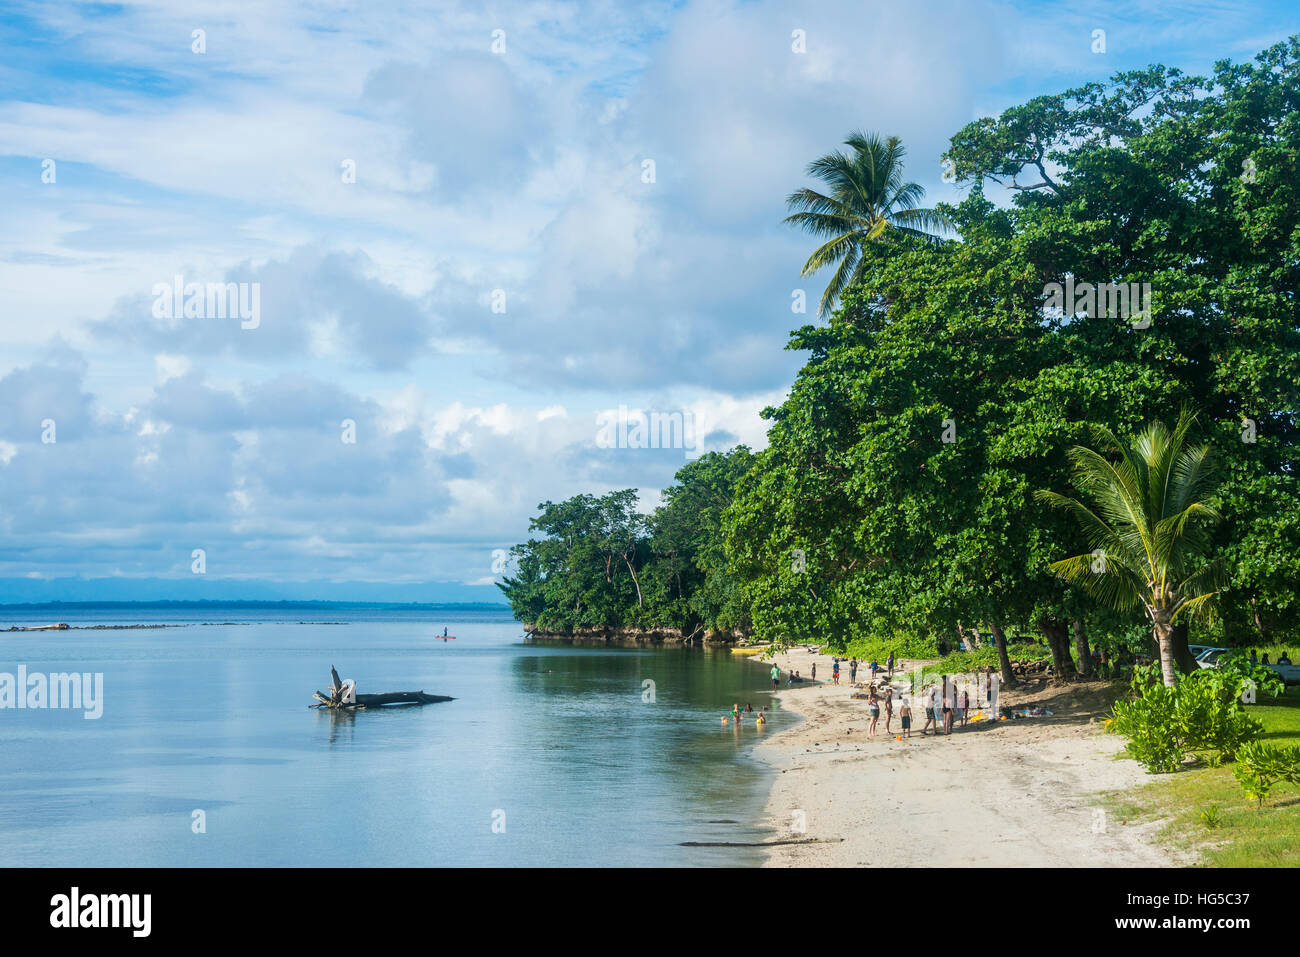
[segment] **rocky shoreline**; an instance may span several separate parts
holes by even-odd
[[[602,627],[580,628],[567,631],[539,631],[533,624],[524,624],[523,628],[529,641],[564,643],[575,645],[591,645],[617,647],[727,647],[744,640],[745,636],[738,632],[715,632],[711,630],[697,630],[692,633],[684,633],[679,629],[670,628],[658,629],[641,629]]]

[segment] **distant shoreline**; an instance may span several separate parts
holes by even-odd
[[[230,600],[214,599],[194,600],[177,600],[43,602],[35,603],[0,603],[0,612],[108,609],[201,609],[217,607],[239,609],[273,609],[277,610],[334,608],[345,609],[459,610],[476,610],[509,612],[510,606],[505,603],[463,602],[420,603],[414,602],[362,602],[307,600]]]

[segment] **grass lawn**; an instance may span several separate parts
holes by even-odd
[[[1201,767],[1165,775],[1152,775],[1149,783],[1133,792],[1113,795],[1104,803],[1119,820],[1139,822],[1160,818],[1169,821],[1158,839],[1172,847],[1197,854],[1203,864],[1220,867],[1300,867],[1300,787],[1277,783],[1263,808],[1258,811],[1239,786],[1229,765],[1217,769]],[[1300,745],[1300,687],[1292,687],[1281,697],[1250,707],[1250,713],[1265,726],[1263,741],[1280,747]],[[1218,826],[1208,826],[1201,816],[1212,808],[1217,808]]]

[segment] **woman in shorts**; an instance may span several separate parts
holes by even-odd
[[[869,737],[876,735],[877,724],[880,712],[880,704],[874,687],[870,693],[868,702],[870,718]]]

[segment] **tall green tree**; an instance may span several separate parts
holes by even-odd
[[[801,274],[807,277],[832,264],[836,267],[820,301],[820,314],[827,317],[844,289],[863,280],[869,261],[861,255],[864,245],[877,241],[891,229],[910,236],[932,239],[935,232],[951,228],[950,222],[940,211],[919,207],[925,189],[904,177],[905,149],[898,137],[884,138],[854,130],[844,142],[852,152],[834,151],[811,162],[806,174],[827,184],[827,193],[807,187],[792,192],[787,199],[788,208],[794,211],[785,221],[825,240],[806,261]]]
[[[1216,486],[1208,444],[1191,445],[1186,440],[1196,416],[1183,411],[1172,432],[1159,422],[1152,423],[1127,446],[1105,428],[1097,428],[1106,453],[1081,446],[1070,450],[1074,486],[1090,504],[1044,489],[1036,494],[1042,501],[1073,514],[1081,526],[1092,551],[1051,563],[1052,570],[1119,612],[1145,608],[1159,649],[1164,684],[1172,687],[1176,681],[1173,633],[1175,621],[1204,609],[1220,588],[1221,567],[1210,558],[1209,528],[1222,518],[1209,500]]]
[[[570,632],[585,628],[679,630],[684,638],[694,639],[707,630],[727,635],[748,633],[750,620],[747,606],[735,580],[726,571],[720,517],[731,504],[738,479],[750,468],[754,458],[744,445],[725,453],[708,452],[677,471],[674,484],[663,490],[661,505],[648,517],[639,511],[636,489],[617,490],[600,496],[581,494],[559,503],[543,502],[529,528],[535,535],[512,549],[515,569],[498,585],[510,600],[515,617],[542,632]]]

